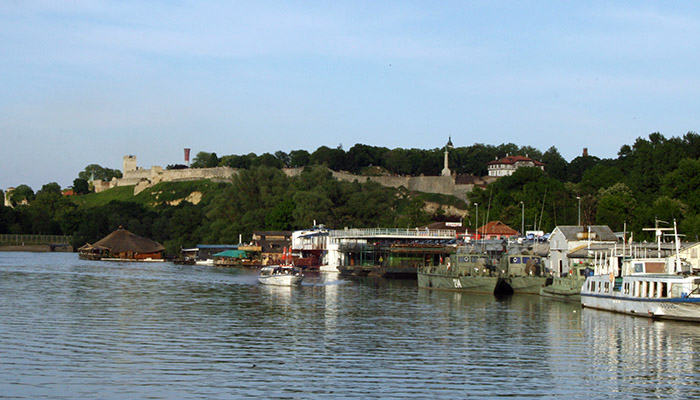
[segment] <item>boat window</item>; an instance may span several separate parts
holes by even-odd
[[[671,285],[671,289],[670,296],[673,298],[681,298],[683,297],[684,285],[682,284],[673,284]]]
[[[609,282],[605,282],[604,288],[605,292],[609,292]]]
[[[630,283],[628,282],[627,281],[624,285],[624,294],[629,294],[630,292]]]
[[[667,284],[666,282],[662,282],[661,285],[661,289],[659,297],[663,297],[664,298],[668,297],[667,288]]]
[[[601,292],[601,282],[598,282],[598,286],[597,291],[600,292]]]

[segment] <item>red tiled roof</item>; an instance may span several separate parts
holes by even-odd
[[[536,166],[544,166],[545,164],[539,161],[523,156],[507,156],[498,160],[492,161],[486,163],[487,165],[502,164],[514,164],[517,162],[532,162]]]
[[[485,235],[489,235],[512,236],[517,235],[517,231],[505,224],[500,221],[492,221],[481,227],[477,230],[479,234]]]

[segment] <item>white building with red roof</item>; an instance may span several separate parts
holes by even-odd
[[[544,170],[545,164],[539,161],[530,158],[526,156],[513,156],[507,155],[506,157],[493,161],[487,163],[488,175],[496,177],[509,176],[513,174],[518,168],[525,167],[536,167]]]

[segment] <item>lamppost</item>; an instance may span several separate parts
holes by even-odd
[[[525,202],[521,201],[520,202],[522,209],[521,227],[521,236],[525,237],[524,226],[524,203]]]
[[[478,235],[478,231],[477,233],[478,227],[478,203],[474,203],[474,204],[476,207],[475,225],[475,235],[479,236]]]
[[[581,197],[579,196],[577,196],[578,204],[578,226],[582,225],[581,224]]]

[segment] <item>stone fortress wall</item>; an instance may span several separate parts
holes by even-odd
[[[93,182],[97,193],[114,187],[125,186],[135,186],[134,195],[161,182],[188,181],[206,179],[221,182],[231,182],[233,175],[238,173],[237,169],[226,167],[181,169],[175,170],[165,170],[159,166],[154,166],[149,169],[139,168],[136,163],[136,157],[132,155],[126,155],[123,161],[123,178],[115,178],[108,182]],[[488,182],[479,179],[475,182],[467,183],[457,183],[455,176],[367,176],[357,175],[346,172],[331,171],[334,178],[343,181],[352,182],[356,180],[360,182],[372,181],[387,187],[399,188],[403,187],[411,191],[452,195],[460,199],[466,199],[467,193],[471,192],[476,185],[484,185]],[[287,168],[283,170],[286,175],[291,177],[299,175],[304,168]]]
[[[189,181],[207,179],[219,182],[230,182],[237,170],[229,167],[201,168],[176,169],[168,170],[158,166],[153,166],[149,169],[145,169],[137,166],[136,161],[136,157],[132,155],[126,155],[123,160],[122,178],[114,178],[108,182],[94,182],[95,192],[100,192],[114,187],[127,186],[135,186],[134,193],[135,195],[147,188],[155,185],[161,182],[166,182]]]

